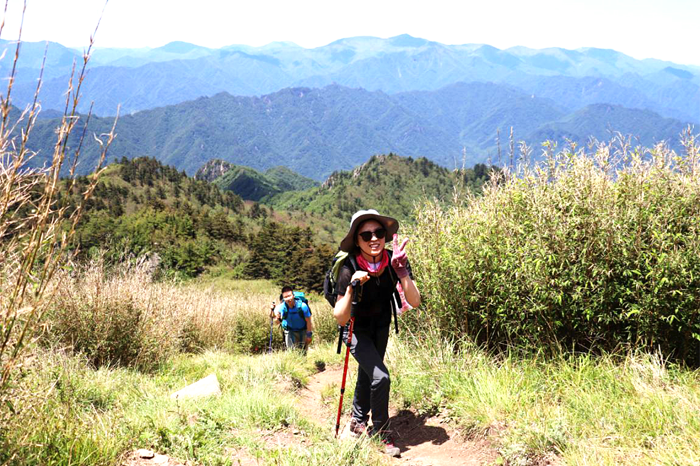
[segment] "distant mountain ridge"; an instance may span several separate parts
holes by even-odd
[[[192,174],[213,158],[263,171],[282,165],[306,177],[320,181],[335,171],[348,169],[366,162],[372,155],[386,153],[426,158],[445,167],[470,166],[480,163],[497,162],[497,135],[500,130],[500,146],[505,153],[511,126],[514,130],[514,142],[523,141],[535,148],[534,157],[539,157],[538,147],[546,138],[563,144],[567,139],[584,145],[591,136],[607,141],[615,130],[636,137],[635,142],[648,147],[664,139],[677,149],[679,136],[688,124],[678,120],[665,118],[649,110],[636,110],[608,104],[594,104],[572,112],[550,100],[525,93],[511,86],[480,83],[459,83],[434,91],[416,91],[392,95],[334,85],[321,89],[293,88],[260,97],[239,97],[223,94],[125,116],[120,119],[117,128],[118,135],[109,151],[110,159],[150,156]],[[51,152],[55,120],[39,120],[31,148],[40,152],[33,162],[40,165]],[[97,145],[89,144],[84,147],[81,171],[89,172],[97,156]],[[111,118],[92,118],[91,132],[98,134],[106,132],[113,122]],[[76,135],[83,131],[79,124]]]
[[[302,191],[290,191],[278,194],[265,201],[277,210],[301,211],[326,218],[349,219],[355,211],[371,206],[383,213],[403,221],[415,219],[416,207],[427,200],[447,203],[451,202],[456,190],[460,192],[479,192],[490,175],[490,168],[480,163],[472,168],[456,170],[448,170],[424,158],[401,157],[395,154],[384,154],[371,157],[367,162],[350,170],[334,172],[321,186]]]
[[[211,49],[177,41],[155,49],[95,49],[90,74],[84,85],[84,111],[92,100],[97,115],[114,115],[119,104],[123,114],[177,103],[223,92],[234,95],[261,96],[289,87],[320,88],[332,84],[383,92],[391,94],[416,90],[433,91],[458,82],[490,82],[513,85],[527,92],[537,88],[541,93],[553,82],[550,78],[563,77],[548,96],[571,111],[592,103],[608,103],[629,106],[630,102],[668,117],[700,122],[700,67],[681,65],[655,59],[637,60],[614,50],[587,48],[568,50],[559,48],[535,49],[516,47],[503,50],[483,44],[447,45],[406,35],[386,39],[359,37],[342,39],[322,47],[307,49],[291,43],[279,42],[260,47],[237,45]],[[80,52],[51,43],[49,67],[42,95],[43,109],[61,109],[70,65]],[[15,90],[15,104],[21,106],[32,97],[44,47],[27,42],[23,47]],[[591,79],[601,79],[607,90],[589,95]],[[7,72],[12,54],[8,54],[0,63],[0,72]]]

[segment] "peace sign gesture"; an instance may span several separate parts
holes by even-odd
[[[409,241],[409,237],[404,239],[399,247],[399,242],[398,235],[394,234],[392,243],[393,249],[393,253],[392,257],[391,264],[395,271],[399,279],[401,279],[408,276],[407,261],[407,256],[405,250],[406,245]]]

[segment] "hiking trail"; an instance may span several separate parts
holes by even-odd
[[[468,439],[441,416],[418,415],[414,410],[400,410],[390,405],[390,421],[396,446],[402,451],[399,458],[385,457],[384,464],[410,466],[481,466],[497,464],[499,454],[486,438]],[[336,420],[342,371],[342,365],[321,367],[308,380],[306,386],[300,388],[289,380],[280,381],[280,388],[289,391],[295,391],[302,401],[300,405],[304,407],[301,415],[333,434]],[[192,462],[181,462],[174,458],[147,450],[137,450],[126,454],[121,461],[122,466],[194,466]],[[267,445],[281,449],[294,445],[303,446],[311,440],[300,432],[290,427],[285,429],[272,431],[259,430],[260,437]],[[255,458],[244,448],[230,448],[226,452],[239,466],[263,466],[264,462]],[[349,408],[344,410],[341,420],[340,441],[351,441],[347,430],[350,416]],[[347,377],[346,387],[352,387],[356,379],[357,363],[351,359]],[[347,407],[351,402],[351,395],[346,391]]]
[[[387,463],[394,465],[421,466],[463,466],[490,465],[495,463],[499,455],[495,448],[489,444],[488,439],[467,439],[440,416],[420,415],[411,410],[399,410],[390,405],[390,421],[396,446],[401,450],[401,456],[397,458],[387,458]],[[301,389],[301,396],[308,408],[303,413],[321,426],[328,426],[334,429],[339,399],[339,389],[342,377],[342,366],[331,366],[311,376],[307,386]],[[349,410],[347,408],[341,418],[341,439],[348,437]],[[356,377],[357,363],[348,368],[346,387],[354,385]],[[346,388],[346,397],[349,396]]]

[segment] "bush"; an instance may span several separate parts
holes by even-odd
[[[65,277],[58,297],[48,313],[49,338],[77,353],[82,354],[96,367],[118,365],[138,368],[144,370],[152,370],[178,351],[180,346],[179,337],[183,332],[185,317],[180,315],[164,302],[165,295],[151,283],[152,264],[146,261],[119,266],[112,271],[105,270],[103,262],[96,261],[89,264],[72,278]]]
[[[682,360],[698,364],[700,285],[700,171],[697,147],[692,139],[687,140],[688,157],[680,158],[661,145],[653,149],[629,151],[624,143],[614,154],[610,145],[597,144],[595,153],[565,151],[548,157],[540,166],[490,184],[480,198],[470,196],[456,206],[445,209],[434,203],[418,211],[417,238],[411,255],[428,311],[424,319],[432,319],[443,335],[453,338],[463,335],[490,346],[553,347],[613,349],[621,344],[653,347]]]

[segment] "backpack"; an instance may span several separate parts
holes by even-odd
[[[306,304],[309,310],[309,314],[311,315],[311,309],[308,300],[303,292],[299,291],[293,291],[295,301],[300,301],[305,304]],[[286,303],[283,299],[281,294],[279,299],[282,300],[283,304],[281,312],[281,319],[285,322],[289,311]],[[294,313],[298,314],[304,321],[305,317],[301,308],[301,306],[295,306],[296,311]]]
[[[344,251],[339,251],[334,257],[332,261],[331,266],[326,273],[323,285],[324,297],[332,307],[335,307],[337,299],[337,280],[341,269],[347,259],[353,273],[358,269],[355,258]]]

